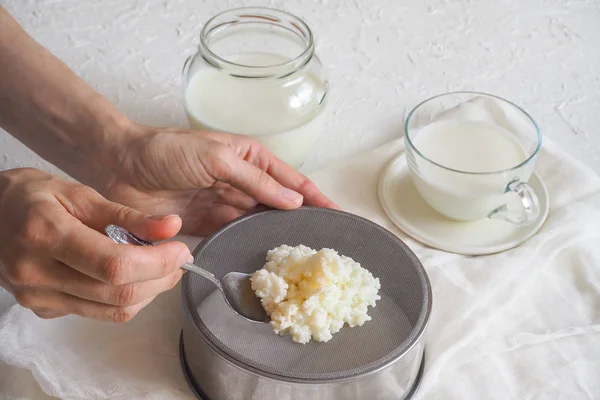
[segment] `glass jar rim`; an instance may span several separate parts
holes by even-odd
[[[240,7],[223,11],[210,18],[205,24],[200,33],[200,42],[199,46],[202,51],[206,61],[218,68],[235,68],[240,73],[235,76],[245,77],[245,71],[248,77],[270,77],[282,75],[282,73],[291,69],[296,70],[308,63],[312,57],[314,52],[314,36],[309,26],[300,18],[286,11],[268,7]],[[253,18],[262,19],[268,22],[277,24],[284,22],[280,16],[290,20],[294,30],[286,28],[301,38],[304,39],[305,43],[303,51],[287,62],[265,66],[247,65],[234,62],[215,53],[210,47],[208,40],[211,33],[215,30],[236,22],[232,21],[215,25],[216,20],[231,13],[233,18]]]
[[[457,91],[439,94],[422,101],[415,106],[409,113],[404,124],[405,135],[405,139],[409,147],[413,151],[426,161],[436,166],[445,170],[467,175],[491,175],[504,173],[516,170],[521,168],[527,164],[539,154],[542,144],[542,136],[539,127],[533,118],[524,109],[512,102],[501,97],[487,93],[472,91]],[[527,117],[532,124],[536,131],[537,143],[535,150],[522,162],[515,166],[501,170],[481,172],[465,171],[448,167],[432,160],[424,155],[415,145],[411,139],[409,124],[413,115],[420,107],[429,102],[438,98],[451,95],[460,95],[463,94],[479,95],[494,98],[504,102],[514,107]]]

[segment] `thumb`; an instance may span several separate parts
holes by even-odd
[[[149,241],[160,241],[168,239],[172,237],[178,233],[182,226],[182,219],[177,215],[148,215],[131,208],[116,203],[108,202],[103,209],[105,214],[102,218],[102,231],[108,224],[113,224],[121,226],[140,238]]]
[[[182,226],[182,220],[179,216],[174,214],[166,215],[149,215],[141,214],[144,216],[143,220],[140,218],[133,218],[131,222],[131,229],[125,225],[121,225],[137,236],[148,241],[160,241],[169,239],[177,234],[180,230]]]
[[[182,226],[182,219],[177,215],[149,215],[129,207],[110,201],[106,199],[96,192],[90,191],[85,201],[72,201],[69,208],[70,213],[76,218],[89,227],[103,233],[105,226],[112,224],[121,226],[142,239],[149,241],[160,241],[168,239],[172,237],[178,233]]]

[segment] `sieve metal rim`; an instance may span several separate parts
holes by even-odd
[[[355,375],[340,378],[308,379],[297,378],[270,373],[244,363],[224,351],[207,337],[189,314],[189,301],[185,295],[185,290],[180,291],[185,315],[188,322],[193,328],[195,336],[199,338],[222,359],[233,366],[243,371],[250,372],[265,378],[281,382],[281,381],[300,384],[315,384],[338,383],[346,382],[369,376],[388,367],[404,357],[421,341],[426,331],[432,309],[432,288],[427,272],[416,255],[401,239],[384,227],[358,215],[343,211],[312,206],[302,206],[294,210],[269,209],[247,214],[236,219],[223,226],[203,240],[194,250],[191,254],[195,257],[223,232],[235,225],[260,214],[290,212],[301,209],[309,209],[344,215],[369,224],[388,236],[402,248],[411,260],[423,279],[426,290],[423,300],[427,303],[426,309],[417,322],[414,336],[401,352],[397,356],[377,367]],[[190,277],[186,273],[182,280],[182,287],[185,287]]]

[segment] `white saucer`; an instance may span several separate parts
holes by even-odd
[[[507,222],[499,220],[486,219],[470,222],[460,222],[449,219],[436,212],[422,198],[414,186],[410,177],[405,155],[403,154],[394,159],[382,169],[379,181],[379,197],[383,208],[388,216],[402,231],[416,240],[428,246],[449,252],[467,255],[480,255],[496,253],[516,247],[531,238],[543,225],[548,215],[549,209],[549,198],[547,188],[535,173],[528,182],[538,196],[540,203],[540,215],[534,223],[523,227],[517,227]]]

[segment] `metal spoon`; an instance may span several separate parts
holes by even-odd
[[[250,275],[238,272],[229,272],[220,280],[208,271],[192,263],[188,262],[180,267],[186,270],[195,273],[209,280],[216,285],[223,295],[228,305],[239,315],[253,322],[268,322],[269,318],[261,304],[259,299],[251,288]],[[114,225],[109,225],[105,227],[106,234],[115,242],[121,244],[127,244],[141,246],[152,246],[155,244],[143,240],[137,237],[122,227]]]

